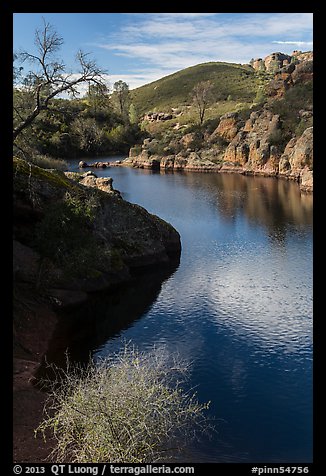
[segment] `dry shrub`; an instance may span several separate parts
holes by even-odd
[[[204,412],[209,404],[200,404],[193,392],[187,393],[182,388],[188,370],[187,366],[161,349],[155,349],[150,352],[141,352],[129,344],[111,358],[88,364],[86,369],[68,367],[67,371],[51,384],[50,398],[45,410],[46,417],[36,431],[43,433],[44,437],[49,431],[58,443],[50,456],[51,461],[84,463],[88,462],[137,463],[164,461],[182,449],[187,443],[209,427]]]

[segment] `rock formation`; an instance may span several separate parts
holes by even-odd
[[[298,111],[292,125],[284,125],[279,115],[273,113],[273,101],[283,99],[286,91],[300,83],[311,82],[313,78],[313,52],[294,51],[290,56],[279,52],[270,54],[263,59],[259,58],[251,61],[251,66],[256,70],[265,72],[262,77],[269,82],[266,88],[267,100],[259,110],[254,110],[246,121],[240,112],[229,112],[220,117],[219,123],[212,133],[205,131],[201,136],[193,132],[187,132],[187,126],[183,126],[185,130],[183,136],[180,125],[173,128],[177,131],[175,138],[163,146],[156,138],[146,138],[142,145],[131,148],[129,155],[122,165],[168,171],[199,171],[232,172],[282,177],[298,181],[302,190],[313,191],[313,162],[312,153],[313,149],[312,106],[309,102],[309,95],[306,103],[302,102],[304,109]],[[159,120],[157,115],[150,113],[147,120]],[[280,109],[284,121],[284,112]],[[298,138],[299,131],[304,131]]]
[[[75,180],[81,184],[89,187],[93,187],[103,191],[107,193],[111,193],[120,196],[120,192],[114,189],[112,183],[113,185],[113,179],[110,177],[102,177],[98,178],[95,173],[91,171],[88,171],[83,174],[76,173],[72,172],[64,172],[67,177],[73,180]]]
[[[148,112],[142,119],[151,122],[156,122],[169,120],[175,117],[175,114],[171,113],[157,112]]]
[[[290,56],[279,52],[270,54],[263,59],[252,59],[250,63],[253,68],[258,71],[265,71],[269,73],[274,73],[274,76],[269,83],[267,90],[268,96],[278,98],[284,96],[285,91],[294,84],[303,81],[312,80],[313,74],[313,51],[303,53],[296,50]]]
[[[279,52],[275,52],[266,56],[263,60],[262,58],[252,59],[250,63],[255,70],[260,71],[275,72],[283,68],[287,67],[292,63],[293,65],[297,65],[301,63],[313,60],[313,52],[303,52],[296,50],[290,55]]]
[[[150,151],[146,148],[141,150],[141,152],[136,148],[131,148],[130,150],[129,157],[124,161],[124,165],[140,168],[156,170],[173,171],[202,171],[200,172],[217,171],[219,166],[207,158],[204,158],[195,151],[189,151],[186,153],[182,152],[177,154],[161,155],[155,154],[151,155]],[[147,147],[148,143],[144,146]]]
[[[130,149],[129,157],[124,161],[124,165],[140,168],[154,169],[168,171],[232,172],[268,176],[277,176],[298,181],[303,191],[312,191],[313,137],[313,127],[308,127],[299,138],[292,138],[284,149],[280,117],[265,108],[259,111],[253,111],[245,122],[240,120],[237,113],[229,113],[222,116],[217,127],[207,139],[206,146],[196,151],[190,149],[193,138],[191,133],[186,134],[180,141],[185,149],[176,154],[157,155],[150,152],[151,139],[146,139],[141,149],[137,147]],[[218,137],[224,141],[224,146],[218,146]],[[309,115],[310,111],[301,111],[302,116]]]
[[[74,180],[62,172],[42,169],[19,159],[14,159],[14,203],[15,221],[14,238],[16,242],[14,257],[17,264],[14,271],[16,278],[20,278],[32,285],[36,286],[40,275],[46,276],[47,287],[53,289],[64,289],[73,292],[88,292],[110,287],[114,283],[129,279],[133,268],[169,262],[180,254],[180,236],[173,227],[159,218],[150,214],[142,207],[126,202],[112,190],[112,179],[99,179],[91,175],[87,175],[78,180]],[[66,271],[64,262],[56,260],[56,254],[66,248],[67,258],[77,261]],[[43,234],[45,243],[38,243],[35,237]],[[74,232],[74,220],[78,220],[79,225]],[[82,266],[83,258],[87,259],[87,268]],[[74,259],[75,247],[78,252]],[[24,263],[28,263],[28,271],[25,267]],[[110,189],[103,192],[102,187]]]
[[[281,133],[279,116],[267,110],[260,112],[253,112],[243,127],[237,134],[229,144],[225,152],[221,172],[226,171],[241,171],[248,174],[257,174],[269,176],[280,176],[298,181],[302,186],[301,188],[306,191],[312,191],[313,140],[313,127],[307,128],[299,138],[292,138],[286,146],[283,152],[278,143],[282,136]]]
[[[246,172],[253,172],[271,175],[275,175],[277,171],[273,157],[277,151],[270,146],[270,140],[279,128],[279,117],[266,110],[259,114],[258,112],[252,112],[249,118],[243,127],[232,140],[226,149],[223,161],[224,163],[221,170],[229,170],[230,166],[242,166]]]
[[[129,203],[119,197],[113,188],[111,179],[100,179],[90,172],[83,174],[67,174],[53,170],[45,170],[20,159],[14,159],[13,169],[14,213],[13,258],[14,309],[13,316],[14,342],[13,375],[13,447],[14,461],[44,461],[51,452],[53,441],[34,436],[35,428],[40,424],[46,393],[39,390],[35,383],[43,358],[51,363],[51,345],[57,346],[54,358],[62,358],[67,345],[71,353],[69,338],[66,342],[67,324],[62,316],[58,317],[58,308],[79,306],[87,300],[90,292],[106,289],[129,280],[134,270],[154,265],[163,269],[163,263],[177,265],[180,252],[180,236],[172,226],[138,206]],[[57,258],[64,250],[69,266]],[[58,338],[58,323],[62,324],[64,335]],[[82,320],[74,328],[86,326]],[[164,267],[164,271],[169,272],[170,266]],[[95,330],[96,325],[90,323]]]
[[[291,139],[286,146],[283,153],[280,158],[279,165],[279,175],[296,179],[301,182],[301,188],[306,191],[312,191],[313,184],[312,183],[313,146],[313,127],[311,127],[306,129],[300,137]]]
[[[226,140],[229,141],[233,140],[239,130],[241,124],[238,118],[238,113],[235,112],[225,113],[222,117],[221,115],[220,121],[218,126],[213,133],[210,139],[212,141],[216,135],[221,137]]]

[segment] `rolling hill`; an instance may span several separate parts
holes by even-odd
[[[132,100],[138,112],[142,114],[153,110],[165,112],[169,112],[172,107],[179,107],[191,103],[191,93],[194,87],[198,82],[210,80],[213,84],[213,100],[220,101],[231,100],[241,102],[250,102],[254,100],[260,80],[255,70],[248,65],[218,62],[210,62],[201,64],[187,68],[131,91]]]

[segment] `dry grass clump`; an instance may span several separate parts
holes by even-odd
[[[67,371],[51,384],[50,398],[45,410],[46,417],[37,429],[36,433],[41,431],[45,437],[49,431],[56,440],[56,446],[49,458],[53,461],[84,463],[88,462],[137,463],[165,461],[191,439],[208,427],[204,412],[208,404],[199,404],[194,393],[186,393],[181,386],[185,379],[188,367],[162,350],[155,349],[150,352],[141,352],[130,345],[126,346],[112,357],[95,364],[91,363],[84,369],[68,366]]]

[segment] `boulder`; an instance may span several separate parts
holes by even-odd
[[[169,155],[161,158],[160,164],[160,168],[166,170],[172,170],[174,169],[175,157],[174,155]]]
[[[299,138],[292,138],[287,145],[284,150],[282,157],[286,157],[289,163],[291,168],[291,172],[295,174],[299,174],[306,167],[312,167],[313,161],[313,127],[308,127]]]
[[[302,62],[298,64],[292,74],[292,77],[294,84],[302,82],[311,81],[313,78],[313,62],[312,60],[308,60]]]
[[[99,178],[94,175],[86,175],[79,183],[88,187],[92,187],[104,191],[108,193],[115,193],[118,192],[114,190],[112,185],[113,181],[113,179],[109,177],[104,177]]]
[[[274,72],[280,69],[285,65],[287,65],[291,63],[291,56],[280,52],[276,52],[269,55],[264,58],[264,64],[267,71],[271,71]]]
[[[300,189],[305,192],[312,192],[313,190],[313,171],[306,168],[302,170],[302,172],[300,174]]]
[[[240,126],[240,122],[238,118],[238,113],[232,112],[233,113],[228,113],[220,117],[220,121],[217,127],[210,137],[210,142],[212,142],[217,135],[229,142],[235,137],[239,130]]]
[[[151,154],[148,149],[145,149],[141,151],[140,155],[137,156],[132,158],[132,166],[136,168],[151,169],[159,169],[160,165],[161,157],[157,155],[151,155]]]
[[[174,262],[179,259],[181,247],[180,237],[178,233],[171,225],[137,205],[128,202],[112,193],[105,193],[97,187],[92,190],[78,181],[69,179],[63,172],[42,169],[15,157],[14,162],[14,210],[25,202],[25,215],[21,218],[16,212],[15,233],[14,275],[19,281],[37,282],[40,271],[41,262],[46,262],[46,268],[41,270],[47,281],[47,289],[70,290],[89,292],[109,288],[114,284],[125,281],[131,277],[131,268]],[[62,228],[58,211],[67,212],[66,203],[67,195],[78,211],[82,210],[83,204],[92,203],[92,220],[82,213],[79,219],[82,223],[77,227]],[[54,240],[53,256],[47,252],[46,260],[35,241],[36,225],[46,218],[46,228],[42,229],[46,240]],[[66,251],[60,258],[60,267],[56,261],[57,254],[55,244],[58,240]],[[69,275],[64,270],[63,258],[72,261],[69,265]],[[99,179],[92,176],[85,176],[82,180],[91,181],[93,186]],[[28,215],[36,210],[40,213],[37,222]],[[60,291],[63,301],[70,301],[70,295]],[[112,186],[112,180],[103,180],[107,187]],[[27,220],[30,234],[23,229]],[[76,243],[76,249],[71,248],[72,254],[66,250]],[[51,215],[55,222],[51,231]],[[81,266],[85,259],[88,266]],[[60,268],[57,276],[56,265]],[[81,225],[83,237],[81,241]]]
[[[184,135],[183,136],[180,141],[183,146],[185,149],[190,148],[190,150],[193,143],[196,139],[196,134],[194,133],[188,133]]]
[[[272,136],[280,127],[279,116],[267,110],[262,110],[261,112],[253,111],[244,126],[231,141],[226,150],[224,156],[223,161],[230,165],[245,167],[248,170],[260,173],[271,158],[270,151],[270,145],[269,141]],[[273,153],[275,157],[275,147]],[[271,163],[267,166],[270,167]]]

